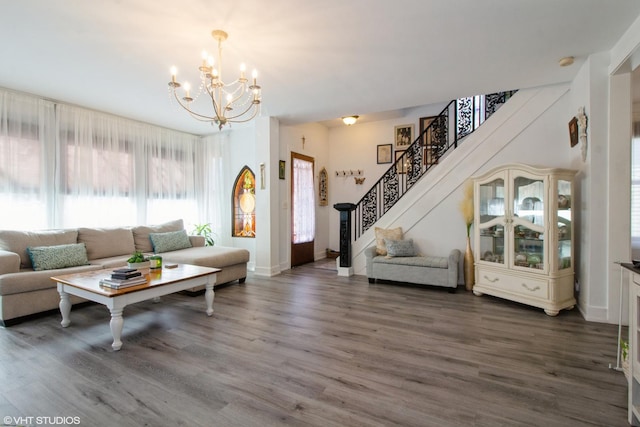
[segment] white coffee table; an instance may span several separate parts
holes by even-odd
[[[110,311],[111,315],[110,326],[113,338],[112,349],[118,351],[122,346],[121,336],[124,324],[123,311],[127,305],[151,299],[158,299],[159,297],[205,284],[205,290],[206,312],[209,317],[213,314],[214,287],[216,279],[216,274],[220,269],[185,264],[181,264],[174,268],[151,269],[147,275],[147,283],[117,290],[99,285],[100,279],[109,278],[114,269],[109,269],[51,277],[57,284],[57,289],[60,295],[60,301],[59,305],[62,317],[61,326],[67,328],[70,323],[70,316],[71,304],[69,295],[75,295],[105,305]]]

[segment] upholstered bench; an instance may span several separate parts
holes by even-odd
[[[461,255],[459,249],[453,249],[448,257],[428,256],[412,256],[408,257],[400,256],[390,257],[386,255],[378,255],[375,246],[365,249],[366,263],[366,273],[370,283],[375,283],[376,279],[386,280],[410,283],[448,287],[453,291],[458,287],[458,266]]]
[[[458,266],[462,255],[458,249],[452,249],[448,257],[430,256],[421,255],[414,246],[412,239],[403,239],[403,230],[399,227],[391,229],[384,229],[376,227],[375,231],[376,245],[369,247],[365,250],[366,266],[366,273],[370,283],[375,283],[376,279],[419,284],[441,286],[450,288],[450,292],[454,292],[457,288],[458,276]]]

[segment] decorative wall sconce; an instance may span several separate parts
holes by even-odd
[[[578,134],[581,145],[581,150],[582,158],[583,162],[586,162],[587,150],[587,117],[585,113],[585,107],[583,106],[578,108],[578,114],[576,117],[578,120]]]

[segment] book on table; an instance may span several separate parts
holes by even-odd
[[[128,273],[117,273],[114,271],[111,275],[112,280],[113,279],[124,280],[136,277],[138,277],[142,276],[142,272],[136,271]]]
[[[117,289],[144,284],[147,282],[146,278],[143,276],[139,276],[126,279],[119,279],[107,278],[100,280],[100,285],[111,288]]]
[[[142,273],[136,269],[128,268],[120,268],[112,271],[111,279],[118,280],[125,280],[133,278],[142,276]]]

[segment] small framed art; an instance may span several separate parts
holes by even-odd
[[[392,162],[392,144],[383,144],[381,145],[377,145],[377,163],[380,164],[387,164]]]
[[[407,168],[408,160],[407,156],[403,157],[403,154],[407,151],[405,150],[396,150],[395,153],[395,160],[398,174],[403,174],[407,173]]]
[[[279,179],[284,180],[285,178],[285,167],[286,163],[284,160],[280,160],[279,163]]]
[[[395,139],[395,143],[396,149],[405,149],[413,142],[414,138],[414,124],[407,124],[405,125],[395,126],[395,134],[394,132]]]
[[[569,128],[570,143],[571,147],[573,147],[578,144],[578,119],[575,117],[573,117],[568,124]]]

